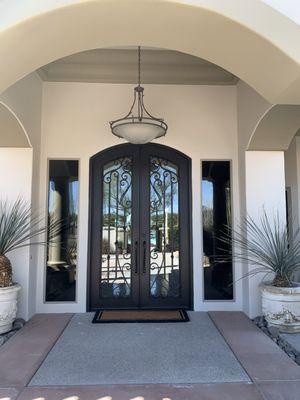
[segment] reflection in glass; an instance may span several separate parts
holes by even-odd
[[[47,256],[46,287],[46,301],[75,301],[76,297],[76,275],[77,253],[77,232],[78,210],[78,197],[79,193],[78,189],[78,161],[74,160],[49,160],[49,167],[48,207],[48,220],[62,220],[59,234],[53,238],[51,245],[48,247]]]
[[[125,157],[110,162],[104,166],[103,171],[102,183],[103,187],[102,222],[102,249],[101,254],[102,260],[101,264],[100,293],[100,297],[119,298],[129,297],[131,293],[131,252],[132,198],[132,157]]]
[[[233,299],[233,289],[232,282],[233,278],[232,265],[232,261],[224,261],[224,256],[231,253],[230,244],[221,243],[219,239],[224,233],[228,226],[231,226],[231,198],[230,175],[230,161],[202,161],[202,202],[203,236],[203,256],[204,278],[204,292],[205,300],[228,300]]]
[[[150,292],[152,297],[180,297],[179,239],[179,203],[178,194],[179,190],[178,177],[178,167],[166,160],[156,157],[150,157]]]

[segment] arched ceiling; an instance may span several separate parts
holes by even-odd
[[[248,150],[287,150],[293,138],[300,127],[300,105],[277,105],[270,108],[259,121],[248,145]]]
[[[29,140],[23,127],[17,118],[7,106],[0,102],[0,147],[31,147]]]
[[[23,2],[3,0],[1,5],[2,15],[0,27],[0,59],[5,61],[0,63],[0,93],[18,80],[35,70],[57,59],[86,50],[116,46],[138,45],[176,50],[199,57],[220,66],[246,82],[271,103],[300,104],[300,26],[259,0],[243,0],[243,7],[240,0],[143,0],[47,0],[41,2],[30,0]]]

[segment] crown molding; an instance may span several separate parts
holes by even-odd
[[[43,67],[38,70],[38,74],[44,81],[55,82],[87,82],[135,84],[137,81],[137,61],[136,50],[126,49],[100,49],[85,52],[73,55],[54,62]],[[142,83],[149,84],[171,84],[194,85],[235,85],[239,79],[229,72],[209,62],[196,57],[173,51],[165,50],[147,50],[142,51]]]

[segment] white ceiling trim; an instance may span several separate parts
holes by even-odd
[[[82,52],[56,61],[43,67],[38,70],[39,75],[44,81],[65,82],[89,82],[112,83],[128,83],[133,84],[137,82],[137,53],[136,48],[113,48],[109,49],[100,49]],[[142,82],[146,84],[172,84],[195,85],[235,85],[238,80],[234,75],[215,65],[209,62],[193,56],[174,51],[158,49],[142,49]]]

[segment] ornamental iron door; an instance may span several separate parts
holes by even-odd
[[[125,144],[108,149],[94,156],[91,160],[90,192],[91,196],[90,219],[90,310],[101,308],[190,308],[191,304],[190,278],[191,274],[190,255],[190,217],[189,213],[190,193],[190,159],[181,153],[167,147],[155,144],[139,145]]]

